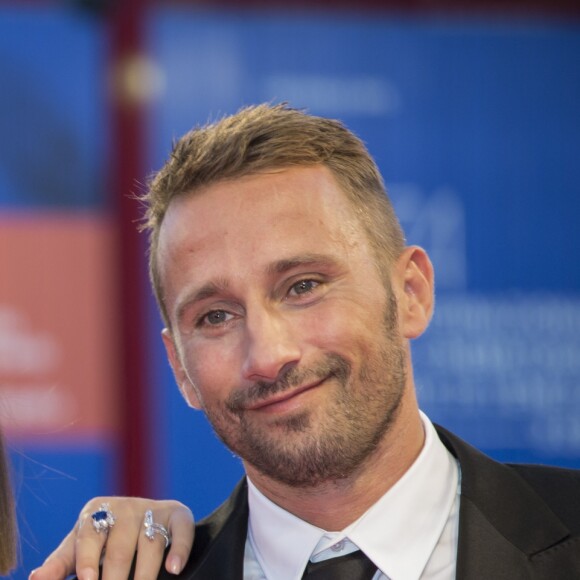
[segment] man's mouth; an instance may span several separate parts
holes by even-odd
[[[250,411],[259,411],[274,412],[286,410],[297,406],[300,395],[316,388],[326,381],[330,377],[325,377],[304,385],[283,391],[245,406],[245,410]]]

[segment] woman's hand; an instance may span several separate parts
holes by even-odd
[[[162,534],[157,531],[150,540],[145,534],[145,511],[152,510],[153,522],[167,529],[171,537],[171,545],[165,561],[167,571],[174,574],[180,573],[190,554],[194,535],[194,518],[189,508],[179,502],[171,500],[156,501],[142,498],[122,497],[99,497],[91,500],[84,507],[75,526],[58,547],[45,561],[42,566],[32,572],[28,580],[62,580],[75,572],[79,580],[98,580],[100,563],[102,564],[102,580],[127,580],[134,558],[136,562],[135,576],[143,580],[156,579],[163,563],[166,542]],[[108,504],[108,509],[115,518],[115,523],[105,531],[97,532],[93,524],[92,514],[101,510],[102,504]]]

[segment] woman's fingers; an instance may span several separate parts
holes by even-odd
[[[30,580],[63,580],[71,574],[76,573],[80,580],[96,580],[99,576],[99,562],[107,537],[105,533],[97,534],[90,522],[92,521],[91,514],[95,512],[106,498],[96,498],[86,504],[81,512],[78,520],[73,528],[60,544],[48,557],[41,566],[32,572],[29,577]]]
[[[44,562],[40,567],[32,571],[28,580],[63,580],[75,570],[75,553],[76,525],[55,550]],[[83,580],[95,580],[98,576],[91,577],[87,578]]]
[[[30,580],[63,580],[74,572],[80,580],[127,580],[134,562],[135,566],[135,577],[143,580],[156,579],[163,563],[166,550],[165,530],[172,539],[164,564],[168,572],[176,574],[182,570],[190,554],[194,536],[194,520],[191,511],[179,502],[170,500],[158,501],[140,498],[104,497],[90,500],[81,511],[78,522],[58,547],[46,560],[43,565],[31,574]],[[146,535],[145,514],[149,509],[152,513],[152,524],[148,529],[153,532],[151,539]]]
[[[169,523],[168,527],[172,536],[171,548],[167,556],[165,563],[166,570],[171,573],[177,574],[181,572],[190,555],[194,539],[195,525],[194,519],[191,510],[181,503],[179,506],[173,509],[169,518]]]
[[[150,522],[145,527],[145,512],[142,530],[138,542],[136,568],[136,577],[144,580],[155,579],[167,549],[166,534],[170,539],[170,544],[165,561],[165,567],[169,573],[178,574],[182,570],[190,554],[194,536],[194,520],[191,511],[181,503],[173,501],[158,502],[152,505]],[[155,570],[155,574],[151,575],[150,570]],[[149,534],[145,533],[148,528]]]

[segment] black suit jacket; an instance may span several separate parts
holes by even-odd
[[[461,468],[461,492],[456,580],[569,580],[580,579],[580,471],[528,465],[505,465],[494,461],[444,429],[437,427],[440,438],[453,455],[458,458]],[[184,570],[178,577],[189,580],[243,580],[243,561],[248,519],[247,485],[243,479],[227,501],[211,515],[197,524],[193,552]],[[165,580],[177,578],[163,571],[158,578]]]

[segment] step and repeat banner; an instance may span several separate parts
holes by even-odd
[[[0,422],[10,450],[21,540],[21,566],[12,578],[25,579],[73,525],[82,505],[94,495],[112,490],[115,480],[114,465],[117,428],[115,382],[114,260],[113,233],[104,187],[103,38],[97,23],[79,14],[51,9],[21,10],[2,8],[0,12]]]
[[[141,62],[153,101],[148,119],[148,170],[159,168],[169,153],[172,141],[195,125],[253,103],[286,101],[320,115],[339,118],[364,139],[380,167],[410,243],[423,245],[434,259],[437,284],[436,312],[429,331],[413,345],[419,402],[430,417],[501,460],[538,461],[580,467],[580,185],[580,68],[580,24],[551,20],[395,17],[384,14],[323,13],[195,10],[152,8],[145,23],[149,60]],[[116,248],[107,188],[104,22],[67,9],[0,10],[0,418],[11,449],[20,522],[23,565],[13,578],[24,579],[71,526],[82,504],[94,495],[118,490],[116,447],[118,443],[116,357],[119,332],[114,301]],[[150,303],[147,372],[156,389],[149,427],[155,435],[149,468],[161,495],[187,502],[200,518],[224,500],[242,472],[239,461],[220,444],[201,414],[186,407],[174,382],[159,335],[161,324],[148,287],[142,288]]]
[[[421,18],[287,13],[224,13],[158,10],[151,15],[148,26],[156,80],[164,88],[150,121],[151,165],[158,168],[168,154],[171,141],[194,126],[237,110],[240,106],[265,101],[283,101],[321,115],[340,118],[365,141],[378,162],[409,240],[429,250],[436,269],[437,305],[429,332],[413,345],[419,402],[430,417],[501,460],[532,460],[580,467],[580,166],[577,159],[580,148],[580,26],[554,21]],[[239,462],[223,449],[200,413],[187,408],[177,391],[158,340],[153,372],[169,403],[164,429],[166,489],[191,505],[200,516],[223,500],[242,471]]]

